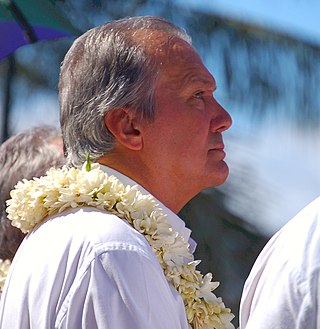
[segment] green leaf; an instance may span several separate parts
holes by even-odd
[[[91,170],[91,166],[90,153],[88,153],[86,159],[86,171],[90,172],[89,171]]]

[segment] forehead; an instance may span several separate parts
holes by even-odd
[[[200,57],[193,47],[184,41],[177,38],[168,43],[159,58],[160,59],[159,63],[161,68],[159,76],[158,85],[170,88],[174,87],[175,90],[196,86],[214,90],[216,86],[215,80],[203,63]]]

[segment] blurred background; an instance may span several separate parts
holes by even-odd
[[[189,202],[180,214],[186,221],[198,243],[196,258],[204,260],[200,265],[201,271],[210,271],[221,284],[217,292],[236,315],[243,284],[257,255],[271,235],[279,229],[302,208],[320,194],[320,130],[320,94],[318,90],[320,83],[320,24],[318,18],[320,3],[315,0],[305,2],[298,0],[246,0],[56,0],[0,0],[0,131],[1,141],[20,131],[43,124],[59,126],[57,87],[60,63],[75,37],[88,29],[110,20],[135,15],[156,15],[164,17],[187,30],[193,40],[193,44],[216,79],[218,87],[215,95],[218,100],[230,113],[233,118],[233,126],[224,136],[230,173],[227,183],[220,187],[206,190]],[[23,27],[24,35],[17,30]]]

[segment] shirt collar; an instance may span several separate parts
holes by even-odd
[[[189,246],[190,252],[194,252],[196,245],[195,241],[190,237],[191,233],[191,230],[185,227],[185,222],[181,219],[173,212],[157,199],[156,199],[160,207],[164,212],[167,216],[167,220],[168,224],[172,227],[174,231],[178,232],[185,240],[189,242]],[[142,194],[151,194],[139,184],[130,178],[114,169],[100,164],[101,169],[109,175],[112,175],[118,178],[125,186],[129,185],[130,186],[136,186]]]

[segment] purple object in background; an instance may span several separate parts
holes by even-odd
[[[13,53],[18,48],[24,45],[43,40],[49,40],[64,37],[78,36],[81,33],[70,23],[61,16],[53,3],[47,0],[0,0],[0,60],[1,60]]]

